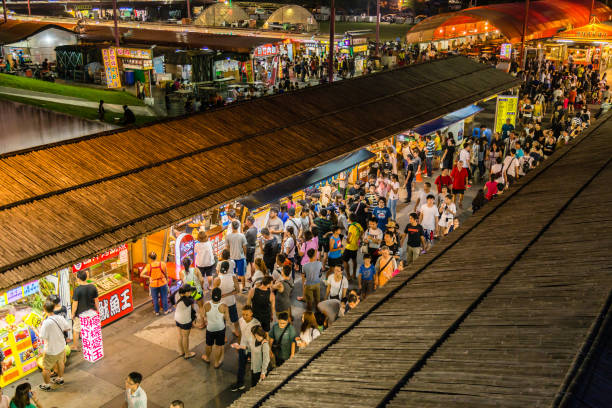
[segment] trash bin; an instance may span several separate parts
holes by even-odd
[[[133,71],[125,71],[124,76],[124,81],[127,86],[129,86],[134,85],[135,81],[135,76]]]

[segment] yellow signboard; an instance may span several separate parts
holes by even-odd
[[[518,96],[506,95],[501,95],[497,97],[495,120],[495,132],[502,132],[502,127],[506,122],[507,119],[510,119],[510,123],[514,126],[516,126],[516,121],[518,114]]]
[[[355,53],[362,52],[367,52],[368,50],[368,46],[367,44],[363,44],[363,45],[354,46],[353,48],[353,52]]]
[[[115,49],[111,47],[112,48],[104,49],[103,48],[102,53],[105,70],[107,87],[110,88],[121,88],[121,83],[119,73],[116,53]]]

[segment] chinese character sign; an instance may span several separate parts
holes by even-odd
[[[121,87],[121,83],[119,75],[117,60],[117,56],[114,48],[102,49],[102,53],[104,64],[106,77],[107,87],[110,88],[117,88]]]
[[[102,295],[99,298],[99,310],[100,314],[99,318],[102,326],[106,325],[133,311],[133,304],[132,289],[131,282],[127,284]]]
[[[90,362],[94,362],[99,360],[104,356],[101,326],[100,317],[93,309],[81,314],[80,318],[81,328],[82,350],[84,359]]]

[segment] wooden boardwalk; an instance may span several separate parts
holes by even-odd
[[[609,136],[612,132],[612,120],[609,116],[571,145],[560,150],[538,169],[522,179],[512,190],[474,216],[453,236],[437,245],[433,251],[330,328],[306,350],[269,375],[262,383],[235,402],[233,407],[335,407],[341,405],[355,407],[483,407],[496,406],[521,407],[558,406],[599,327],[600,317],[607,313],[612,282],[612,217],[607,210],[612,202],[612,147]]]

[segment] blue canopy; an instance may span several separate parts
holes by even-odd
[[[355,166],[364,161],[368,160],[377,155],[364,148],[304,172],[275,184],[271,185],[248,196],[238,200],[242,204],[249,209],[255,209],[279,200],[305,188],[332,177],[342,172]]]
[[[413,129],[416,133],[424,136],[432,133],[436,131],[447,127],[451,125],[474,115],[485,109],[475,105],[471,105],[464,108],[437,119],[425,123]]]

